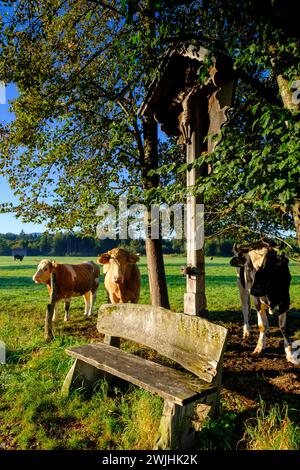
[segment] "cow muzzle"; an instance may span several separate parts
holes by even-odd
[[[34,275],[32,278],[34,282],[38,284],[42,282],[41,281],[39,277],[37,276],[39,275]]]

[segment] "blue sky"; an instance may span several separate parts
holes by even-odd
[[[41,232],[45,230],[45,226],[39,224],[29,223],[25,223],[18,219],[12,214],[0,214],[0,233],[4,233],[9,232],[18,233],[22,230],[26,233],[37,232]],[[3,92],[1,93],[0,98],[0,122],[5,123],[10,122],[13,118],[13,114],[8,111],[10,106],[9,101],[13,100],[17,95],[17,91],[14,85],[11,84],[6,87],[5,99],[5,103],[1,104],[3,96]],[[4,177],[0,175],[0,203],[7,202],[12,202],[16,204],[17,200],[10,188],[8,182]]]

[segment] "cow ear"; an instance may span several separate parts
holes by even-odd
[[[99,264],[107,264],[109,262],[111,255],[107,253],[102,253],[104,254],[97,255],[99,256],[97,262]]]
[[[135,263],[139,261],[140,259],[139,255],[138,254],[130,253],[128,256],[128,262],[131,263]]]
[[[230,260],[230,264],[231,266],[240,267],[244,266],[245,260],[245,258],[243,257],[236,256],[234,257]]]
[[[51,272],[57,267],[57,263],[55,261],[51,261],[50,264],[50,272]]]

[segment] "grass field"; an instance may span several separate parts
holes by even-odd
[[[126,391],[115,389],[112,393],[104,382],[96,394],[87,397],[82,390],[75,391],[68,400],[60,395],[61,385],[72,361],[65,353],[66,346],[88,342],[92,338],[97,338],[96,317],[86,320],[83,315],[84,300],[78,297],[71,302],[71,321],[63,323],[63,305],[60,306],[59,321],[55,330],[55,340],[50,344],[44,342],[43,333],[45,308],[48,298],[46,287],[32,283],[32,276],[40,259],[35,257],[26,257],[22,263],[13,261],[12,257],[0,257],[0,339],[5,343],[7,352],[7,364],[0,366],[0,449],[151,449],[160,416],[162,404],[160,399],[134,387],[129,387]],[[240,306],[235,269],[230,266],[228,258],[213,258],[206,261],[206,291],[208,308],[214,319],[222,320],[227,311],[241,324]],[[235,421],[236,411],[227,406],[220,420],[216,422],[199,445],[199,448],[231,448],[235,445],[228,437]],[[165,263],[171,308],[176,311],[182,311],[185,280],[180,273],[180,266],[186,263],[185,257],[165,257]],[[294,263],[289,263],[292,276],[291,295],[291,309],[297,316],[300,309],[300,268]],[[146,259],[142,257],[140,265],[142,276],[142,287],[140,303],[150,303],[147,273]],[[107,302],[107,296],[101,281],[96,303],[96,311],[101,304]],[[211,437],[222,431],[224,426],[224,439],[218,444],[212,444]],[[59,261],[79,263],[87,258],[55,258]],[[292,427],[298,436],[298,429]]]

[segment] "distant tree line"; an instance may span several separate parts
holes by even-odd
[[[145,242],[141,239],[116,240],[106,239],[101,240],[90,237],[80,237],[75,234],[69,234],[58,232],[56,234],[42,233],[37,233],[25,234],[22,230],[20,234],[7,233],[5,234],[0,234],[0,256],[8,256],[12,254],[12,250],[18,248],[26,248],[28,256],[96,256],[100,253],[104,252],[117,246],[121,246],[130,250],[145,255]],[[205,245],[205,254],[210,257],[219,256],[231,257],[233,253],[234,240],[230,239],[215,238],[206,240]],[[185,240],[177,239],[166,239],[162,241],[163,254],[180,254],[184,255],[186,252]],[[293,249],[294,253],[299,251],[295,239],[291,237],[284,239]]]
[[[117,246],[123,246],[127,248],[131,251],[139,252],[141,254],[145,254],[145,244],[144,240],[126,240],[96,239],[92,237],[80,237],[75,234],[69,234],[58,232],[54,234],[46,233],[36,233],[26,234],[22,231],[20,234],[8,233],[4,234],[0,234],[0,255],[4,255],[8,256],[12,254],[12,250],[18,248],[26,248],[28,256],[95,256],[99,253],[104,252]],[[164,253],[183,253],[185,250],[184,241],[175,240],[165,240],[163,244]]]
[[[111,248],[117,244],[114,240],[98,240],[91,237],[79,237],[74,234],[67,234],[60,232],[54,234],[46,233],[36,233],[26,234],[22,231],[19,235],[11,233],[0,234],[0,255],[10,255],[13,249],[20,248],[27,248],[27,252],[28,256],[94,256],[101,252]]]
[[[21,248],[26,248],[28,256],[95,256],[100,253],[104,252],[117,246],[122,246],[132,251],[145,255],[145,243],[143,239],[127,240],[117,240],[105,239],[101,240],[90,237],[80,237],[75,234],[69,234],[58,232],[56,234],[44,233],[37,233],[25,234],[23,231],[19,234],[8,233],[4,234],[0,234],[0,255],[4,255],[8,256],[12,254],[12,249]],[[231,256],[234,241],[227,239],[211,239],[206,241],[205,250],[207,256]],[[185,240],[177,239],[166,240],[162,241],[163,254],[185,254],[186,250],[185,245]]]

